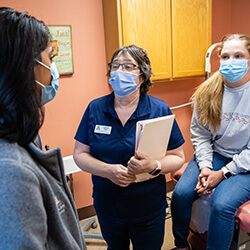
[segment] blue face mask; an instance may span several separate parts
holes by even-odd
[[[50,70],[52,78],[51,83],[51,85],[47,86],[43,85],[43,84],[36,80],[37,83],[42,86],[42,90],[41,101],[42,105],[44,105],[52,100],[53,100],[56,95],[59,85],[59,75],[55,62],[51,62],[53,63],[49,67],[41,62],[37,60],[36,60],[37,62],[49,70]]]
[[[229,83],[234,83],[242,79],[246,74],[248,70],[248,60],[246,59],[230,59],[228,60],[220,61],[220,67],[219,71]]]
[[[111,72],[111,78],[109,79],[109,83],[110,83],[116,95],[120,97],[125,97],[131,94],[137,90],[138,88],[137,84],[136,83],[136,79],[138,75],[136,74],[118,70],[116,71]]]

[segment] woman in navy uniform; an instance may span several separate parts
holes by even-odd
[[[130,239],[134,249],[153,250],[161,249],[164,237],[166,202],[166,185],[165,174],[180,168],[184,162],[184,155],[182,145],[185,141],[175,120],[174,123],[165,157],[153,161],[148,156],[135,152],[136,121],[164,116],[172,114],[166,103],[154,97],[146,94],[152,84],[150,78],[152,73],[149,59],[146,51],[138,46],[132,45],[119,48],[114,54],[109,65],[108,75],[111,76],[109,81],[114,91],[110,94],[94,100],[87,107],[75,137],[76,141],[74,153],[74,158],[78,166],[83,170],[92,174],[94,203],[103,236],[107,243],[110,250],[117,249],[129,249]],[[140,173],[151,173],[155,178],[135,184],[135,175]]]

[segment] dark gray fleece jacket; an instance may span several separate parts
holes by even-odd
[[[84,249],[83,237],[79,223],[76,208],[65,178],[61,153],[59,147],[45,152],[36,147],[33,143],[26,148],[21,147],[16,143],[11,143],[0,138],[0,236],[0,249],[8,250],[15,249],[51,249],[55,250]]]

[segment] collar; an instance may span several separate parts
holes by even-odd
[[[140,97],[138,105],[135,111],[131,117],[129,118],[132,119],[137,119],[141,118],[150,114],[150,108],[151,106],[149,97],[146,93],[146,95],[140,95]],[[114,106],[114,92],[113,92],[107,96],[107,105],[104,109],[104,112],[106,112],[112,115],[113,117],[118,118]]]
[[[44,151],[37,147],[34,143],[30,143],[27,147],[27,149],[29,152],[37,162],[41,164],[47,171],[57,179],[62,182],[64,181],[64,170],[61,152],[60,148],[56,148],[46,151]]]
[[[227,86],[224,84],[225,91],[226,90],[229,92],[236,92],[241,91],[247,89],[250,85],[250,81],[249,81],[244,84],[240,86],[235,88],[231,88]]]

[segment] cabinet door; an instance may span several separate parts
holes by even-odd
[[[207,50],[211,44],[211,0],[172,0],[172,22],[173,56],[173,78],[179,78],[184,77],[204,75],[205,73],[205,55]]]
[[[121,17],[121,15],[120,0],[104,0],[102,1],[103,5],[104,29],[105,39],[105,44],[106,54],[107,64],[109,63],[113,54],[119,47],[123,46],[122,39]]]
[[[211,44],[211,0],[103,0],[103,7],[107,62],[109,62],[115,50],[124,45],[135,44],[146,49],[148,53],[154,75],[151,79],[156,80],[173,79],[196,76],[204,75],[205,67],[205,55],[207,50]]]
[[[170,0],[121,0],[122,28],[122,34],[123,44],[126,45],[135,44],[147,50],[151,64],[152,70],[154,74],[152,78],[153,80],[164,79],[170,79],[172,71],[171,66],[171,33],[170,10]]]

